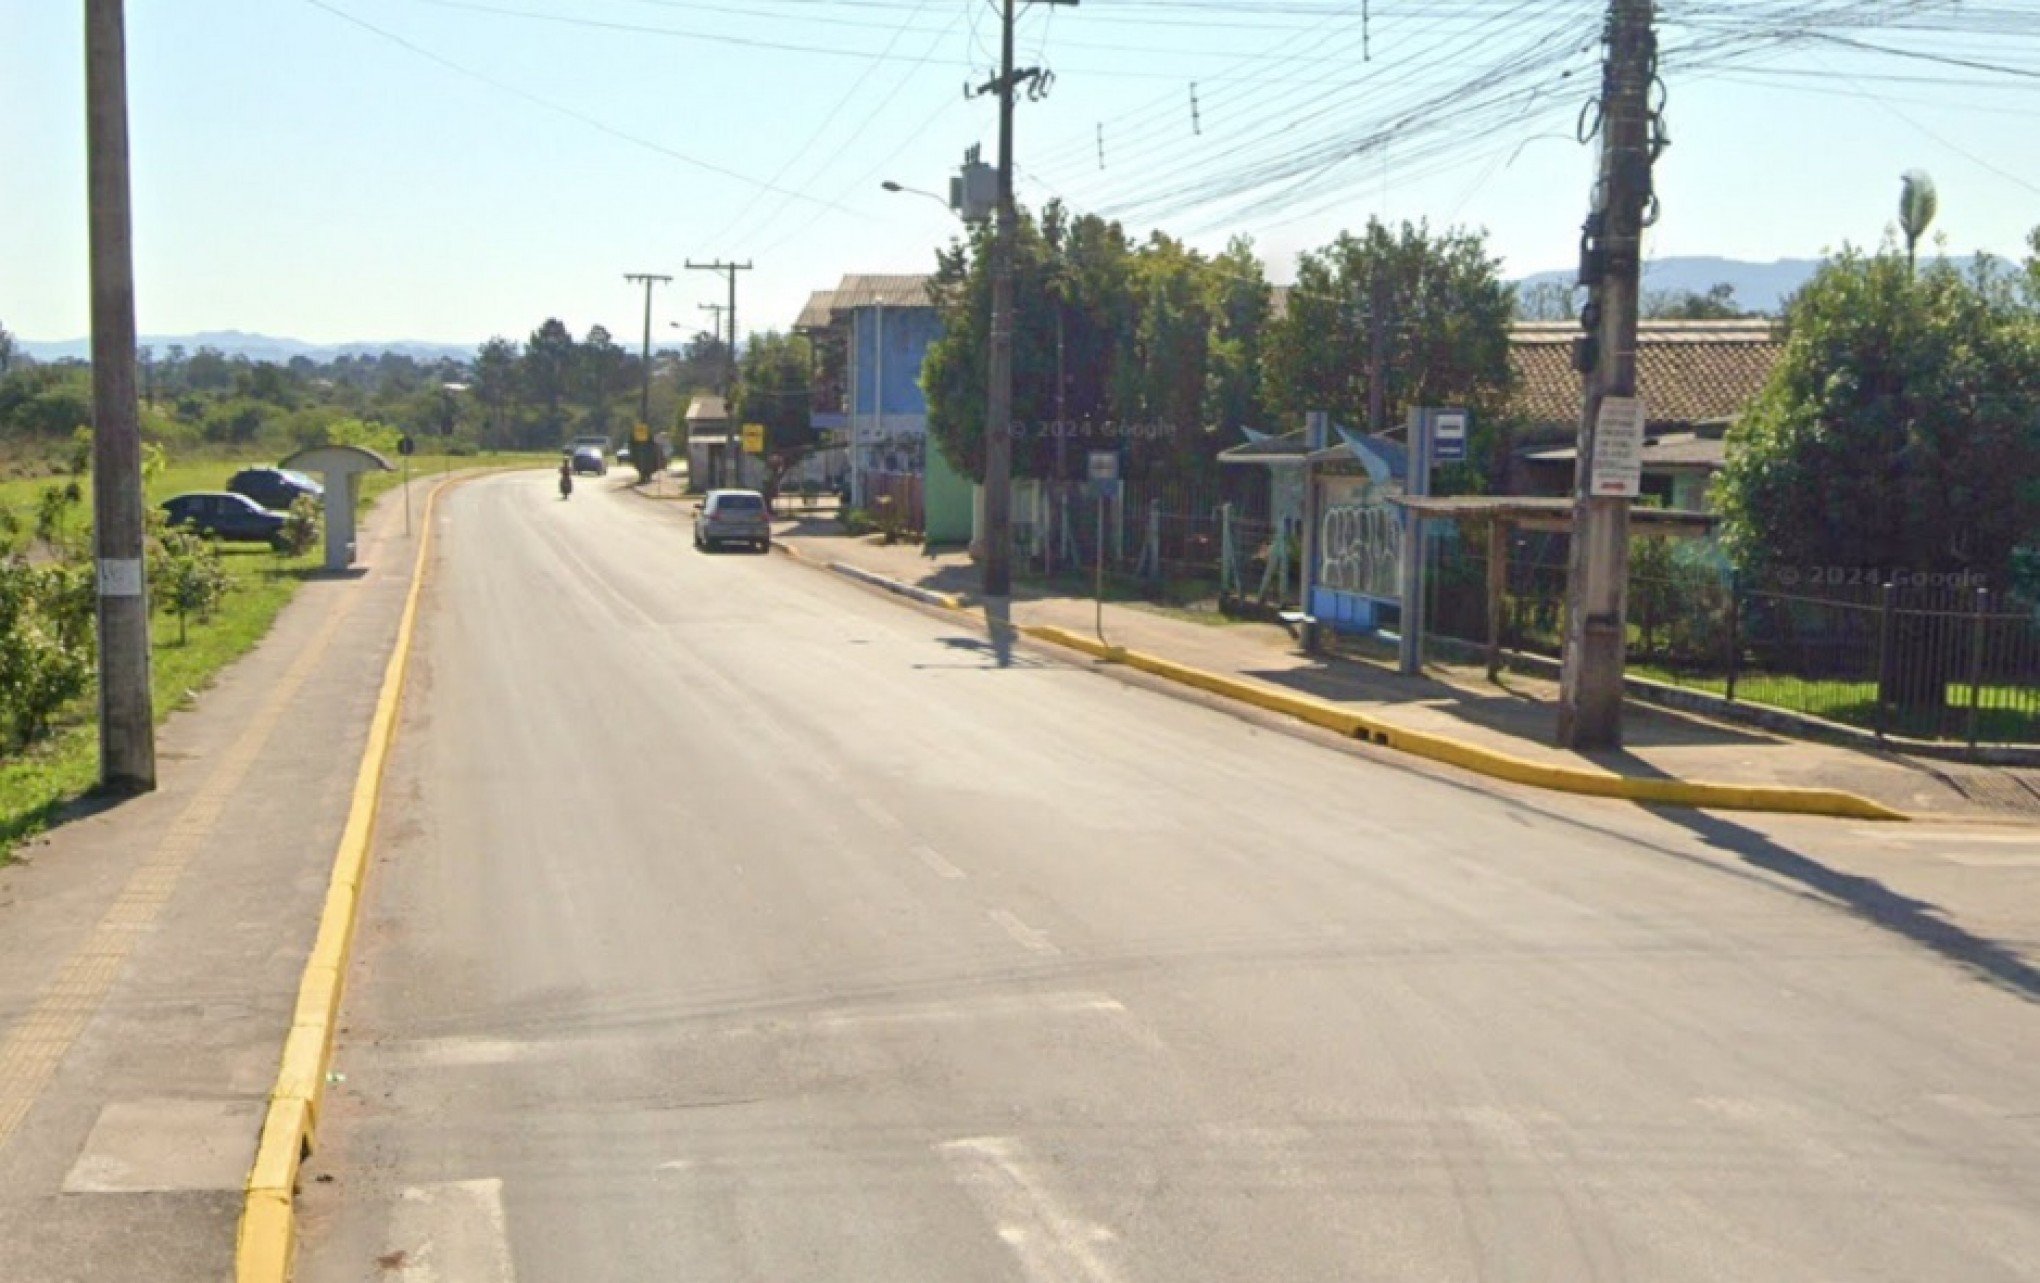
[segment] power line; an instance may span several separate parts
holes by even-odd
[[[396,33],[366,21],[323,0],[303,0],[310,5],[446,69],[597,130],[612,137],[694,168],[811,203],[817,203],[844,213],[858,213],[850,208],[767,183],[735,170],[678,151],[663,144],[623,131],[592,115],[554,101],[447,58]]]

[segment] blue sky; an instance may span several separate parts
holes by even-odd
[[[882,177],[936,189],[971,142],[994,151],[992,106],[960,91],[990,68],[998,27],[982,0],[321,0],[128,0],[140,320],[147,333],[232,328],[318,340],[519,338],[549,314],[637,341],[642,300],[621,274],[654,270],[680,278],[655,299],[660,337],[706,325],[720,278],[682,270],[685,259],[753,258],[739,285],[743,330],[788,324],[807,293],[847,272],[924,271],[954,223],[935,202],[880,191]],[[1562,137],[1595,81],[1593,0],[1369,0],[1363,51],[1360,6],[1325,0],[1091,0],[1022,16],[1020,59],[1057,72],[1050,94],[1019,111],[1020,197],[1032,204],[1052,193],[1214,246],[1249,233],[1280,280],[1296,253],[1378,213],[1484,226],[1512,275],[1571,262],[1591,171],[1590,150]],[[1901,171],[1922,166],[1937,178],[1949,250],[2016,253],[2040,211],[2040,35],[1855,31],[1886,48],[2013,65],[2023,76],[1873,54],[1842,44],[1766,50],[1732,69],[1666,68],[1670,148],[1658,168],[1663,212],[1648,253],[1766,259],[1815,255],[1844,240],[1875,241],[1890,224]],[[70,338],[86,330],[81,0],[0,0],[0,174],[0,323],[30,339]],[[1437,114],[1460,83],[1528,42],[1571,32],[1579,45],[1553,67],[1578,69],[1510,114],[1358,155],[1332,170],[1337,182],[1285,204],[1137,204],[1179,184],[1268,162],[1327,130]],[[1667,46],[1721,12],[1762,10],[1761,0],[1667,4]],[[334,9],[404,38],[409,49],[335,15]]]

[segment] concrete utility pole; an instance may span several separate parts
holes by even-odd
[[[726,307],[728,326],[728,342],[723,395],[726,416],[734,415],[733,398],[737,374],[737,309],[736,272],[753,269],[753,264],[748,261],[741,263],[721,261],[699,263],[689,260],[685,263],[686,269],[721,272],[726,276],[728,293]],[[730,483],[734,485],[739,476],[737,451],[726,446],[725,453]],[[737,426],[733,418],[725,418],[730,440],[734,442]]]
[[[652,379],[652,369],[650,357],[650,341],[652,314],[652,293],[655,284],[669,284],[674,279],[670,276],[640,273],[627,273],[624,279],[634,283],[641,282],[645,288],[643,339],[641,358],[643,378],[642,382],[640,423],[649,429],[650,423],[650,395]]]
[[[1018,84],[1027,81],[1036,97],[1043,93],[1050,77],[1039,66],[1016,71],[1014,61],[1016,0],[1003,0],[1000,74],[975,90],[979,94],[996,92],[999,96],[999,127],[998,194],[991,264],[993,291],[985,446],[983,595],[995,598],[1008,598],[1011,588],[1011,438],[1013,314],[1012,246],[1016,218],[1013,196],[1013,95]],[[1037,3],[1075,5],[1079,0],[1033,0]]]
[[[100,784],[111,793],[152,791],[156,784],[148,602],[145,586],[145,531],[136,376],[136,328],[133,278],[123,0],[87,0],[85,41],[94,414],[93,486],[99,667]]]
[[[1603,405],[1608,398],[1632,398],[1636,392],[1636,347],[1641,237],[1645,210],[1652,197],[1651,167],[1657,142],[1647,96],[1656,70],[1652,0],[1610,0],[1600,107],[1602,148],[1597,207],[1588,216],[1580,276],[1592,295],[1581,321],[1588,332],[1582,341],[1583,410],[1579,428],[1558,734],[1560,744],[1577,749],[1613,749],[1621,745],[1625,655],[1629,497],[1594,493],[1596,446]]]

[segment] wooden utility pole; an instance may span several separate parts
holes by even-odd
[[[1647,98],[1656,69],[1652,0],[1610,0],[1600,113],[1602,151],[1596,206],[1588,217],[1581,280],[1592,289],[1583,317],[1583,410],[1579,428],[1558,733],[1560,744],[1577,749],[1607,749],[1621,746],[1625,656],[1629,496],[1596,492],[1594,477],[1603,406],[1609,399],[1636,397],[1636,348],[1641,238],[1645,211],[1652,199],[1651,168],[1658,141]]]
[[[727,431],[725,453],[731,484],[735,484],[740,477],[738,449],[734,448],[738,426],[734,421],[733,397],[737,376],[737,309],[736,272],[753,269],[753,264],[748,261],[741,263],[721,261],[699,263],[689,260],[685,263],[686,269],[722,272],[727,278],[727,302],[725,306],[728,322],[728,342],[723,393]]]
[[[642,482],[649,482],[658,472],[658,448],[650,423],[650,404],[653,373],[650,349],[653,287],[657,284],[670,284],[672,276],[641,273],[626,273],[625,280],[644,284],[645,296],[641,358],[641,408],[637,427],[632,433],[630,451],[632,462]]]
[[[999,96],[999,145],[996,216],[991,258],[992,292],[985,454],[982,592],[985,597],[1008,598],[1011,590],[1011,444],[1013,309],[1012,248],[1016,217],[1013,195],[1013,117],[1015,88],[1024,81],[1038,98],[1051,78],[1040,68],[1014,69],[1016,0],[1003,0],[1000,75],[976,89],[979,94],[996,92]],[[1038,3],[1075,5],[1079,0],[1034,0]]]
[[[86,68],[94,442],[92,474],[96,565],[101,788],[113,793],[152,791],[156,784],[148,601],[145,582],[145,531],[136,376],[136,335],[122,0],[86,0]]]
[[[652,378],[652,370],[650,358],[650,343],[653,287],[657,284],[669,284],[674,279],[670,276],[641,273],[628,273],[624,276],[627,281],[644,284],[645,298],[643,322],[643,336],[641,352],[642,381],[640,423],[650,428],[650,394]]]

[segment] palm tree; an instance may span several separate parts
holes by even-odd
[[[1938,208],[1937,192],[1930,176],[1922,170],[1914,169],[1906,172],[1902,177],[1902,191],[1899,206],[1900,227],[1906,239],[1909,273],[1914,271],[1916,244],[1933,220]]]

